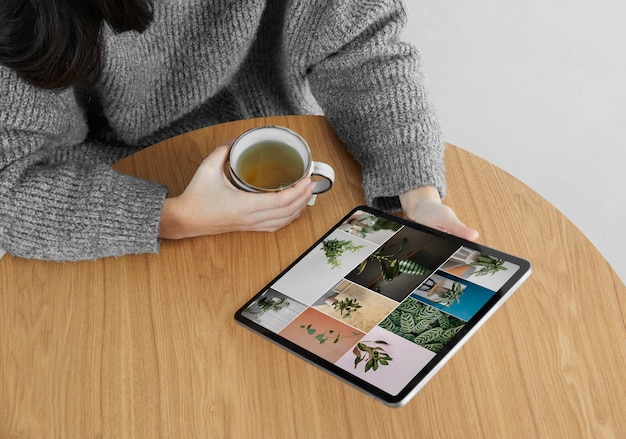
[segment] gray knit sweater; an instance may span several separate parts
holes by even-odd
[[[367,203],[391,211],[399,209],[398,194],[422,185],[434,185],[444,192],[442,159],[443,147],[438,124],[425,92],[418,54],[414,48],[397,40],[407,17],[399,0],[155,0],[155,21],[144,34],[105,32],[105,66],[99,81],[88,93],[81,87],[55,91],[41,90],[24,83],[9,69],[0,66],[0,247],[17,256],[59,260],[73,260],[158,251],[159,241],[157,235],[160,213],[168,188],[114,172],[109,165],[129,154],[165,138],[201,127],[236,119],[285,114],[324,114],[362,167]]]

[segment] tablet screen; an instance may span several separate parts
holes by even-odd
[[[405,404],[454,352],[530,273],[530,264],[525,260],[473,243],[361,206],[353,210],[297,260],[239,310],[234,317],[238,322],[286,348],[389,405],[395,406]]]

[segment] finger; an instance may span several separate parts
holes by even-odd
[[[264,213],[271,217],[276,215],[272,212],[282,211],[286,208],[299,204],[303,201],[308,202],[312,194],[312,189],[313,183],[307,178],[300,182],[294,187],[277,192],[257,194],[247,194],[250,210],[260,214]]]
[[[288,211],[288,207],[284,211],[278,210],[274,210],[272,215],[265,215],[259,220],[260,216],[256,214],[251,215],[247,220],[241,224],[241,230],[258,231],[275,231],[289,224],[299,217],[306,206],[306,202],[301,206]]]
[[[306,207],[312,195],[312,188],[313,184],[309,181],[303,181],[294,187],[278,193],[264,194],[251,194],[248,198],[251,204],[252,208],[249,213],[246,223],[247,227],[253,227],[257,230],[264,228],[271,228],[281,227],[288,224],[298,217]]]
[[[288,206],[294,203],[303,201],[307,202],[311,199],[314,184],[310,178],[305,178],[292,188],[275,193],[276,197],[275,202],[278,209],[282,208],[284,206]]]
[[[471,228],[460,222],[455,224],[450,227],[449,233],[469,241],[473,241],[477,240],[479,236],[479,232]]]
[[[470,228],[463,223],[459,219],[456,215],[453,210],[446,206],[441,206],[446,209],[445,222],[442,227],[448,233],[470,241],[474,241],[478,238],[479,234],[476,230]]]

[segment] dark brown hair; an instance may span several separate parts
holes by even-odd
[[[1,0],[0,5],[0,63],[14,70],[26,81],[36,86],[49,89],[64,88],[83,82],[93,75],[98,76],[101,70],[102,51],[101,40],[102,25],[106,22],[115,32],[134,31],[143,32],[153,20],[153,9],[152,0]]]

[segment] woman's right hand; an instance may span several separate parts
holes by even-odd
[[[313,184],[309,178],[305,179],[293,187],[280,192],[268,193],[251,193],[240,190],[233,186],[222,170],[229,154],[229,147],[224,145],[216,148],[200,165],[191,181],[181,195],[170,198],[166,198],[162,210],[159,231],[159,237],[166,239],[177,239],[235,231],[275,231],[289,224],[299,216],[312,197]]]

